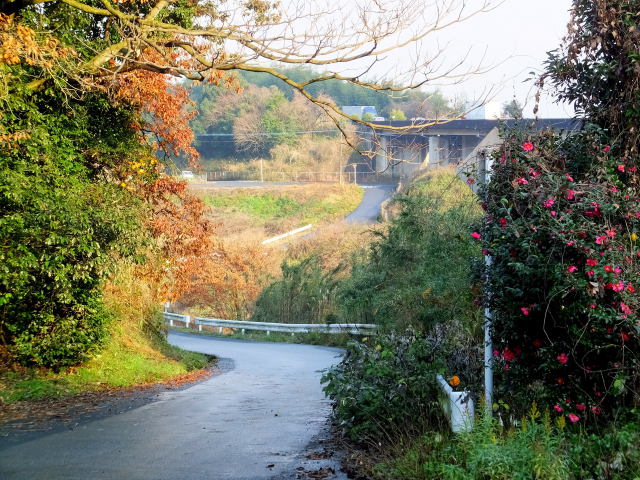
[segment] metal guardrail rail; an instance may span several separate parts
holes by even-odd
[[[374,333],[378,325],[370,324],[344,323],[345,324],[291,324],[229,320],[198,317],[192,317],[188,315],[182,315],[168,312],[164,312],[164,319],[170,326],[174,326],[174,322],[177,321],[184,323],[187,328],[192,323],[198,326],[198,330],[201,331],[203,326],[217,327],[222,334],[222,328],[227,328],[240,329],[243,333],[247,330],[256,330],[269,332],[286,332],[291,334],[317,332],[335,334],[339,333],[362,334]]]

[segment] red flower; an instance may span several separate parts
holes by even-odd
[[[571,413],[567,415],[568,419],[573,423],[575,423],[579,421],[580,419],[580,417],[572,413]]]
[[[542,341],[539,339],[534,339],[532,343],[535,348],[540,348],[542,345]]]
[[[565,175],[568,181],[573,182],[574,182],[574,180],[572,176],[568,173],[565,174],[567,175]]]
[[[627,291],[631,292],[635,292],[635,290],[634,286],[631,283],[627,284],[627,288],[626,286]]]
[[[596,266],[598,264],[597,260],[593,259],[587,259],[586,262],[587,265],[590,266]]]
[[[506,218],[500,218],[499,222],[500,222],[502,228],[506,228],[508,224],[508,222]]]
[[[557,360],[562,364],[567,364],[569,360],[568,355],[565,353],[561,353],[561,354],[557,356]]]
[[[566,198],[570,200],[571,200],[575,198],[575,191],[571,189],[568,189],[566,192]]]
[[[595,273],[593,270],[589,270],[587,273],[587,274],[589,277],[593,277]]]
[[[511,351],[507,346],[503,351],[502,353],[502,357],[505,361],[509,362],[514,360],[516,355],[515,354],[515,353]]]
[[[630,336],[625,332],[621,332],[620,335],[623,342],[629,342],[630,338]]]
[[[567,272],[569,273],[573,273],[578,270],[578,267],[576,266],[571,266],[567,267]]]
[[[525,307],[521,307],[521,311],[523,315],[528,316],[530,313],[529,309]]]
[[[613,267],[610,266],[610,265],[606,265],[603,267],[605,272],[609,273],[613,272]]]
[[[596,244],[600,244],[600,245],[605,243],[607,239],[606,235],[601,235],[603,236],[597,236],[595,240]]]
[[[467,182],[470,186],[471,185],[475,183],[475,179],[473,177],[469,177],[467,180]]]
[[[561,413],[563,412],[562,406],[561,408],[557,403],[556,405],[553,406],[555,407],[553,407],[556,412]]]
[[[576,405],[576,409],[579,411],[584,412],[586,409],[587,408],[585,404],[579,403],[577,404]]]
[[[617,170],[621,172],[625,172],[625,165],[624,165],[621,164],[617,166]]]
[[[517,179],[517,183],[521,185],[527,185],[529,183],[526,179],[521,177]]]
[[[470,234],[474,239],[480,239],[481,237],[480,233],[474,232]]]
[[[603,150],[605,153],[610,151],[610,148],[612,148],[608,145],[604,147]]]
[[[532,151],[534,148],[534,146],[532,142],[524,142],[522,146],[523,150],[526,151]]]
[[[550,198],[543,203],[544,207],[549,208],[554,205],[555,201],[554,199]]]
[[[560,377],[556,378],[556,383],[560,385],[564,385],[565,383],[565,381],[563,377]]]

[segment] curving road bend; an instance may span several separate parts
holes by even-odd
[[[345,218],[345,222],[350,223],[372,224],[377,223],[381,205],[386,200],[394,195],[396,187],[395,185],[372,185],[370,186],[363,186],[364,190],[364,196],[360,205]]]
[[[337,363],[342,352],[334,348],[304,345],[250,342],[177,333],[171,332],[169,342],[182,348],[216,355],[221,358],[222,372],[188,389],[163,393],[157,401],[123,413],[90,422],[71,430],[47,434],[19,444],[0,445],[0,476],[3,480],[18,479],[38,479],[217,480],[300,479],[300,470],[319,466],[306,458],[325,428],[331,408],[321,389],[319,371]]]

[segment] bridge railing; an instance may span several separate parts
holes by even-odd
[[[203,326],[218,328],[218,333],[222,333],[223,328],[229,328],[241,330],[243,334],[248,330],[266,331],[268,336],[272,332],[284,332],[293,334],[298,333],[305,333],[316,332],[334,334],[344,333],[355,334],[367,334],[374,333],[378,325],[370,324],[344,323],[342,324],[290,324],[263,322],[239,321],[189,316],[166,312],[164,312],[164,319],[170,326],[174,326],[176,321],[184,323],[187,328],[191,324],[197,325],[199,331],[202,331]]]

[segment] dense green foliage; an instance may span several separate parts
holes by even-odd
[[[0,319],[0,343],[21,363],[58,367],[79,362],[104,339],[109,316],[100,301],[102,281],[110,271],[116,256],[133,256],[144,237],[140,232],[141,203],[114,182],[109,181],[109,172],[143,150],[131,124],[135,117],[133,110],[124,106],[114,106],[104,93],[71,94],[77,85],[57,71],[47,71],[53,77],[46,88],[31,88],[26,85],[40,71],[35,60],[27,63],[0,64],[0,75],[11,81],[0,94],[0,231]],[[64,38],[65,28],[92,28],[79,20],[81,16],[58,6],[45,8],[49,14],[38,19],[58,25]],[[33,12],[24,12],[26,22]],[[2,28],[9,29],[12,24],[4,22]]]
[[[424,339],[409,335],[375,336],[364,342],[349,342],[347,352],[341,363],[326,371],[322,379],[325,393],[335,402],[334,409],[335,418],[351,439],[363,442],[387,441],[399,435],[420,433],[426,425],[432,425],[443,422],[437,396],[437,388],[434,380],[436,371],[441,368],[442,348],[440,343],[432,339]]]
[[[470,325],[478,320],[478,308],[473,304],[472,277],[469,272],[470,260],[480,256],[480,249],[467,235],[468,230],[481,214],[474,193],[449,170],[430,172],[396,200],[400,208],[399,214],[391,222],[388,228],[371,247],[371,251],[366,260],[355,263],[350,277],[341,288],[340,295],[341,306],[349,320],[364,323],[376,323],[394,328],[410,326],[427,331],[437,324],[453,322]]]
[[[498,422],[486,417],[480,420],[473,430],[453,436],[449,433],[430,431],[413,442],[409,448],[395,449],[401,455],[377,465],[373,473],[376,478],[423,480],[447,479],[456,480],[513,479],[566,480],[601,479],[621,480],[637,478],[640,472],[640,457],[635,447],[640,439],[640,431],[636,417],[629,417],[622,428],[610,427],[596,434],[568,432],[563,426],[554,425],[549,413],[542,413],[533,407],[517,428],[506,430]]]
[[[636,1],[577,0],[574,5],[571,29],[565,48],[551,55],[545,77],[558,88],[558,98],[573,102],[584,119],[580,129],[567,136],[560,133],[504,132],[504,145],[496,155],[491,181],[484,193],[487,213],[482,232],[482,243],[493,259],[489,277],[487,301],[494,314],[498,396],[522,412],[533,399],[575,423],[592,423],[613,420],[619,409],[639,404],[640,330],[638,326],[639,299],[636,283],[640,274],[637,239],[640,231],[640,186],[637,121],[640,106],[637,47],[638,5]]]
[[[335,323],[337,319],[334,298],[339,282],[335,275],[343,268],[341,266],[329,272],[323,272],[318,256],[311,255],[300,260],[285,260],[281,267],[282,277],[265,288],[256,302],[254,314],[252,320],[258,321],[290,323]]]

